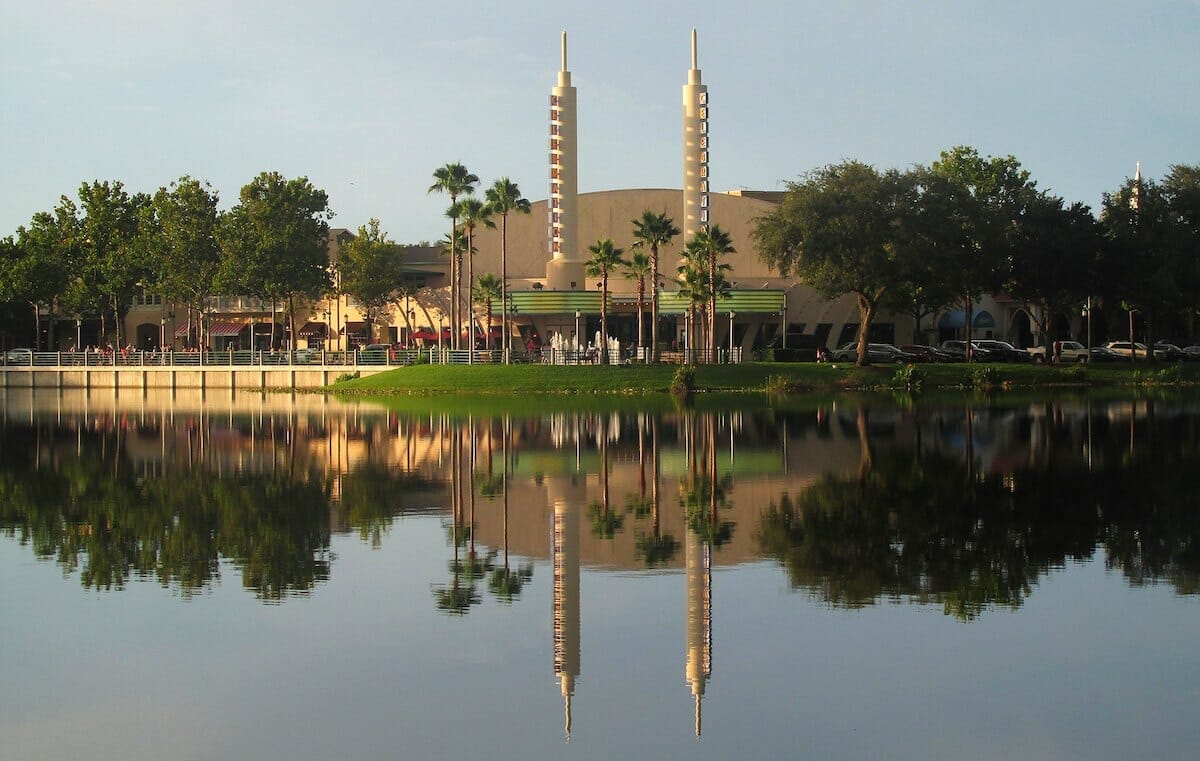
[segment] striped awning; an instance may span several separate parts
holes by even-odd
[[[238,335],[245,327],[247,323],[240,321],[217,321],[212,323],[208,330],[209,335],[215,337],[225,337]]]
[[[195,330],[197,326],[194,324],[190,324],[185,322],[177,327],[174,334],[175,338],[181,338],[187,336],[189,332]]]

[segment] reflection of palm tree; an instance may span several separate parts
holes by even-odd
[[[699,468],[699,430],[697,415],[689,414],[686,420],[690,446],[688,479],[680,482],[680,505],[684,508],[688,528],[710,544],[719,547],[732,539],[734,522],[720,520],[719,510],[731,507],[728,496],[732,486],[732,475],[728,473],[718,478],[716,464],[715,417],[711,414],[705,414],[706,434],[705,469],[702,474]]]
[[[510,604],[533,575],[533,563],[522,564],[515,572],[510,568],[509,553],[508,498],[508,489],[510,469],[510,457],[509,446],[511,434],[510,421],[506,415],[503,422],[503,474],[501,478],[503,497],[502,513],[503,519],[503,567],[493,570],[489,579],[489,590],[505,604]]]
[[[600,432],[600,472],[599,477],[601,488],[601,501],[589,504],[588,509],[593,525],[593,533],[603,538],[612,539],[622,528],[624,519],[622,515],[613,513],[610,509],[608,475],[609,465],[607,439],[607,432],[602,424]]]
[[[658,428],[659,417],[655,416],[651,418],[651,450],[650,457],[652,465],[651,490],[649,501],[651,520],[651,535],[638,537],[637,548],[648,567],[668,564],[678,551],[680,545],[671,534],[660,534],[660,502],[659,487],[661,463],[660,458]],[[643,479],[643,496],[644,494],[644,477]]]

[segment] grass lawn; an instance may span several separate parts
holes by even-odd
[[[371,395],[451,394],[520,396],[532,400],[549,395],[598,394],[646,395],[668,393],[677,365],[567,366],[521,364],[517,365],[417,365],[335,384],[325,389],[335,393]],[[1130,366],[1123,363],[1101,364],[1085,367],[1051,367],[1029,364],[930,364],[913,366],[923,389],[945,388],[1158,385],[1200,383],[1200,364],[1159,363]],[[881,365],[861,368],[845,363],[826,364],[752,362],[729,365],[702,365],[695,367],[695,390],[699,392],[763,392],[770,387],[778,391],[831,391],[903,388],[909,379],[897,365]]]

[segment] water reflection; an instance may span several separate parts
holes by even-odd
[[[351,531],[378,548],[397,516],[419,512],[446,515],[449,578],[430,581],[438,607],[461,616],[480,601],[481,586],[510,603],[532,577],[532,559],[550,559],[558,573],[560,523],[581,522],[577,556],[584,565],[606,568],[668,570],[691,567],[690,535],[719,563],[736,564],[765,556],[779,561],[792,584],[833,605],[854,607],[894,598],[942,604],[946,612],[968,620],[992,606],[1017,607],[1045,573],[1103,548],[1108,565],[1136,584],[1166,580],[1184,595],[1197,592],[1195,487],[1196,409],[1180,401],[1140,399],[1106,403],[1043,401],[1026,406],[899,407],[863,402],[828,404],[797,412],[569,413],[517,419],[508,416],[404,415],[355,407],[304,413],[284,401],[278,409],[100,409],[8,411],[0,440],[0,526],[95,589],[120,589],[133,577],[148,577],[189,596],[220,578],[223,560],[239,571],[245,586],[267,600],[309,590],[330,574],[329,536]],[[540,539],[548,522],[555,526],[553,547]]]

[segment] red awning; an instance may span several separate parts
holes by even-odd
[[[356,335],[365,335],[366,329],[366,323],[361,321],[350,321],[346,323],[342,332],[345,334]]]
[[[181,338],[186,336],[189,334],[189,330],[194,330],[196,326],[193,324],[183,323],[177,327],[174,334],[175,338]]]
[[[431,330],[419,330],[414,332],[410,336],[410,338],[416,340],[429,340],[434,341],[438,340],[438,334]],[[452,334],[449,329],[443,329],[442,334],[442,338],[445,340],[449,340]]]
[[[216,321],[208,329],[208,335],[215,337],[237,336],[245,327],[247,323],[239,321]]]
[[[309,339],[315,338],[322,339],[327,338],[327,325],[323,322],[308,321],[299,329],[299,337]]]

